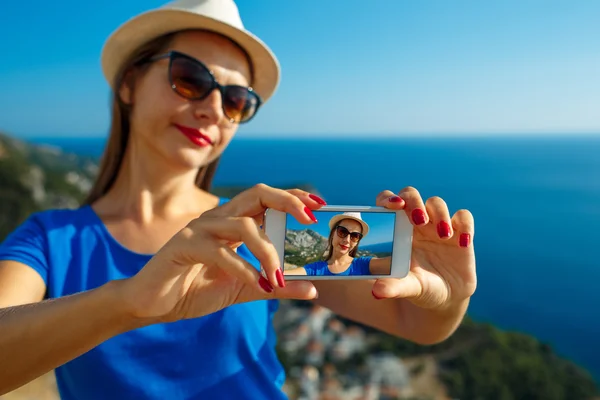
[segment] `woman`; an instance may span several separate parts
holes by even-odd
[[[357,257],[359,242],[369,233],[369,226],[363,219],[360,212],[346,212],[332,217],[329,222],[330,231],[328,239],[328,244],[323,260],[310,263],[301,267],[286,270],[285,275],[332,276],[383,275],[390,274],[391,257],[376,258],[367,256]]]
[[[265,44],[244,30],[234,3],[222,0],[184,0],[129,20],[108,39],[102,54],[103,71],[114,92],[111,132],[98,177],[87,203],[76,210],[50,210],[33,215],[7,238],[0,249],[0,361],[0,394],[14,389],[55,368],[62,399],[142,398],[151,399],[236,398],[268,399],[285,398],[281,389],[285,376],[274,349],[276,339],[271,320],[281,298],[313,300],[339,314],[418,343],[436,343],[448,337],[460,323],[476,285],[474,250],[470,241],[475,227],[470,212],[462,210],[451,218],[442,199],[433,198],[424,203],[415,188],[406,188],[397,195],[386,189],[376,200],[377,205],[407,210],[416,225],[411,272],[406,279],[353,282],[285,282],[273,247],[260,228],[266,206],[292,214],[301,224],[315,223],[312,211],[325,204],[320,198],[299,190],[283,191],[260,184],[228,201],[216,197],[208,191],[218,161],[240,123],[248,122],[276,90],[279,78],[278,63]]]

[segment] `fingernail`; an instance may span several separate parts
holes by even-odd
[[[412,218],[415,224],[418,225],[425,223],[425,214],[423,210],[418,208],[412,211]]]
[[[327,204],[323,199],[318,196],[313,194],[309,194],[309,198],[310,198],[316,202],[321,205],[325,205]]]
[[[305,207],[304,210],[305,212],[309,217],[312,221],[316,223],[317,221],[316,217],[314,215],[311,210],[307,207]]]
[[[382,297],[380,297],[375,294],[373,290],[372,293],[372,294],[374,298],[379,300],[382,299],[384,298]]]
[[[442,221],[438,223],[437,227],[437,231],[440,238],[446,238],[451,236],[451,228],[449,224],[445,221]]]
[[[283,274],[281,270],[282,269],[277,269],[276,272],[276,277],[279,287],[284,288],[285,286],[285,282]]]
[[[459,245],[462,247],[468,247],[470,243],[470,234],[466,233],[462,233],[460,236],[459,241]]]
[[[272,286],[266,278],[265,278],[261,275],[258,281],[261,287],[265,292],[270,293],[274,290]]]
[[[393,196],[389,198],[388,201],[393,203],[397,203],[402,202],[402,198],[398,196]]]

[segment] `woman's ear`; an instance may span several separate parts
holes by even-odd
[[[133,84],[134,76],[133,71],[129,70],[130,71],[126,72],[122,81],[121,85],[119,89],[119,96],[122,102],[127,105],[132,105],[133,101]]]

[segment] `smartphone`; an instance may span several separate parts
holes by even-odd
[[[369,206],[339,206],[329,205],[313,212],[318,222],[307,225],[299,223],[292,215],[273,209],[267,209],[264,216],[263,229],[275,247],[286,280],[326,280],[400,278],[407,276],[410,266],[413,232],[413,227],[404,210],[392,210],[381,207]]]

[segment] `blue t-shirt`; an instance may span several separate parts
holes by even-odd
[[[350,266],[344,271],[340,273],[332,273],[329,269],[326,261],[318,261],[303,266],[308,276],[343,276],[366,275],[370,275],[370,269],[369,269],[371,257],[357,257],[359,258],[354,258]]]
[[[281,388],[286,377],[275,351],[276,337],[271,320],[279,305],[277,300],[265,300],[234,305],[204,317],[149,326],[123,333],[104,342],[77,358],[57,368],[55,372],[61,398],[67,400],[128,399],[287,399]],[[91,207],[84,206],[75,210],[49,210],[33,214],[0,245],[0,260],[14,260],[25,264],[36,270],[47,284],[47,297],[55,298],[98,287],[110,280],[131,277],[149,261],[152,256],[132,252],[120,245],[111,235]],[[246,246],[240,246],[237,252],[259,270],[259,263]]]

